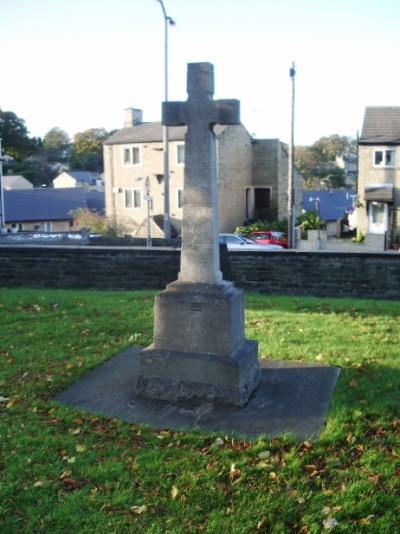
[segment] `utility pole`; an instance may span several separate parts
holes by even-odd
[[[295,108],[295,77],[296,73],[295,68],[295,64],[293,61],[290,71],[290,75],[292,87],[291,104],[291,132],[289,150],[288,188],[288,246],[292,249],[296,247],[295,230],[295,202],[294,179],[294,130]]]
[[[2,140],[0,137],[0,211],[1,209],[0,218],[0,231],[4,232],[6,227],[5,224],[5,209],[4,196],[3,175],[3,165],[2,144]]]

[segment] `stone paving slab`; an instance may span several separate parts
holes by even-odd
[[[190,402],[178,403],[155,400],[134,399],[132,389],[138,370],[138,355],[141,347],[133,347],[115,356],[84,376],[76,383],[56,396],[56,401],[83,411],[119,419],[130,423],[145,424],[153,428],[168,428],[174,430],[196,429],[208,432],[215,432],[250,438],[256,438],[262,434],[270,437],[290,433],[300,439],[316,439],[324,425],[333,392],[340,372],[339,368],[288,361],[260,360],[262,371],[261,384],[254,393],[245,407],[241,408],[217,406],[209,404],[196,405]]]

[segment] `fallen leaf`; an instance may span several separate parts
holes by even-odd
[[[264,518],[260,520],[259,520],[257,524],[257,530],[259,530],[264,527],[266,523],[266,519]]]
[[[79,445],[76,445],[76,450],[78,453],[82,453],[86,451],[87,450],[85,446],[81,444],[77,444]]]
[[[174,500],[175,500],[179,493],[179,492],[178,488],[174,485],[175,486],[172,486],[170,494],[171,494],[171,498]]]
[[[371,476],[367,478],[373,485],[377,485],[380,481],[380,475],[378,474],[374,475]]]
[[[230,479],[232,482],[238,479],[241,475],[241,470],[237,468],[236,467],[234,463],[232,463],[230,469]]]
[[[270,458],[271,454],[271,452],[267,450],[263,451],[262,451],[257,455],[259,459],[264,460]]]
[[[148,506],[144,505],[139,506],[135,505],[131,507],[131,511],[135,514],[139,515],[146,512],[147,511],[147,507]]]
[[[273,481],[277,480],[277,474],[274,472],[270,472],[268,476],[269,479]]]
[[[42,481],[40,480],[38,481],[33,484],[33,487],[42,487],[45,483]]]
[[[323,525],[324,529],[328,530],[332,530],[340,523],[334,518],[328,518],[323,521]]]
[[[215,445],[220,446],[224,445],[224,440],[221,438],[219,437],[218,436],[214,442]]]
[[[0,397],[0,403],[4,403],[9,401],[9,398],[1,396]]]
[[[70,470],[66,470],[68,471],[65,471],[60,475],[59,479],[62,480],[65,478],[69,477],[71,475],[71,471]]]

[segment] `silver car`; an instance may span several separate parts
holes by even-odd
[[[226,244],[228,251],[238,251],[242,250],[247,251],[275,251],[284,250],[284,247],[279,245],[261,244],[256,243],[255,241],[249,238],[235,234],[226,233],[222,233],[218,235],[220,244]]]

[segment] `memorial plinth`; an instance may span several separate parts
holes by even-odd
[[[258,359],[258,349],[256,341],[246,341],[244,333],[244,305],[243,290],[236,289],[231,282],[223,281],[219,265],[219,247],[218,232],[219,228],[216,155],[216,142],[212,127],[216,124],[239,124],[239,102],[235,100],[225,100],[213,101],[214,85],[212,64],[206,63],[188,64],[188,100],[184,102],[168,102],[163,104],[163,125],[188,125],[185,141],[185,175],[183,209],[181,264],[178,280],[170,285],[155,298],[154,343],[139,354],[139,368],[134,393],[136,397],[173,401],[188,400],[239,406],[244,406],[259,383],[261,374]]]

